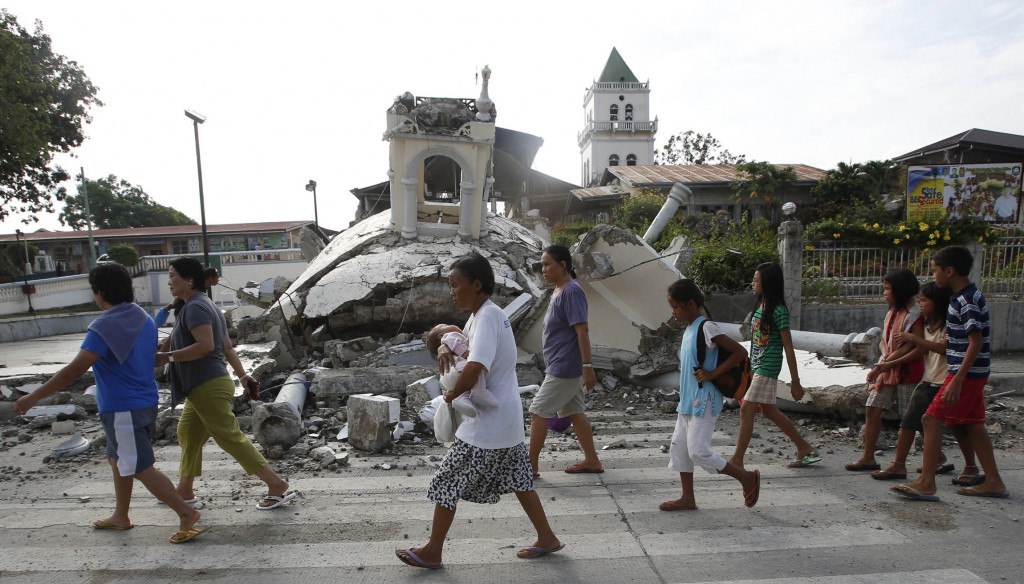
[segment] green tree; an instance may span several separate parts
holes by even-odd
[[[55,154],[70,152],[84,141],[83,125],[91,122],[90,107],[104,105],[95,97],[97,90],[76,62],[52,51],[50,36],[44,34],[41,22],[36,21],[35,33],[29,34],[6,9],[0,9],[0,135],[0,222],[12,213],[27,213],[26,222],[38,220],[36,213],[53,211],[53,202],[64,200],[67,191],[59,185],[71,176],[52,161]]]
[[[193,225],[197,222],[177,210],[154,202],[143,189],[113,175],[97,180],[85,180],[85,187],[88,191],[91,212],[95,226],[100,229],[180,225]],[[78,195],[67,196],[63,210],[59,217],[62,223],[78,230],[86,227],[85,198],[81,183],[78,188]]]
[[[785,166],[775,165],[765,161],[740,162],[737,166],[737,178],[730,185],[738,202],[748,204],[760,202],[767,208],[771,225],[775,223],[775,213],[779,197],[784,196],[793,186],[798,177],[792,166]]]
[[[865,181],[870,189],[871,194],[878,198],[894,191],[898,192],[898,185],[901,166],[895,163],[891,160],[871,160],[860,165],[865,176]]]
[[[131,245],[126,243],[112,245],[108,250],[108,255],[110,259],[126,267],[133,267],[139,263],[139,255],[135,248]]]
[[[612,212],[615,224],[642,236],[651,224],[666,201],[667,196],[657,189],[650,189],[642,188],[623,199],[622,203],[615,207]]]
[[[721,143],[710,134],[702,134],[689,130],[669,137],[662,149],[655,149],[655,164],[669,165],[684,164],[738,164],[745,161],[745,155],[732,155],[729,150],[722,147]]]
[[[26,250],[24,242],[21,243],[11,243],[4,247],[0,253],[0,274],[6,276],[11,279],[15,279],[23,275],[26,259]],[[38,249],[34,244],[28,243],[28,254],[29,258],[34,258],[38,253]]]

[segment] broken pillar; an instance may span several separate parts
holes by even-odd
[[[399,421],[400,411],[400,403],[398,399],[379,395],[360,394],[350,396],[348,400],[348,418],[349,434],[348,441],[351,446],[357,449],[373,453],[381,452],[391,444],[392,438],[390,430],[390,425]]]
[[[418,380],[410,384],[406,388],[406,393],[405,404],[406,408],[412,411],[417,412],[428,402],[441,394],[441,388],[438,377],[436,375]]]
[[[294,373],[288,377],[273,404],[256,404],[252,418],[253,433],[256,439],[266,450],[274,446],[280,446],[286,449],[291,447],[302,437],[303,431],[301,415],[307,392],[305,375],[298,373]]]
[[[430,368],[415,366],[393,366],[386,367],[349,368],[343,369],[323,369],[318,372],[313,381],[314,386],[313,390],[327,407],[339,407],[346,397],[356,394],[364,394],[368,392],[401,395],[408,385],[433,373]]]

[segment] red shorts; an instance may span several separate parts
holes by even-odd
[[[985,424],[985,405],[983,390],[989,378],[968,378],[964,379],[959,399],[951,405],[946,404],[943,398],[943,393],[954,376],[948,373],[946,380],[927,410],[925,415],[938,419],[948,426]]]

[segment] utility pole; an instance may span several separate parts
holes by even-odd
[[[84,167],[80,167],[81,173],[81,188],[85,203],[85,209],[88,233],[89,251],[89,265],[90,269],[96,266],[95,245],[92,230],[92,220],[86,180],[84,172]]]

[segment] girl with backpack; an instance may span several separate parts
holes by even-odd
[[[786,465],[792,468],[804,467],[821,461],[821,458],[800,434],[790,419],[777,408],[776,403],[778,377],[782,366],[782,356],[784,350],[791,375],[791,394],[797,402],[805,395],[800,380],[789,325],[789,313],[784,298],[784,279],[781,267],[776,263],[763,263],[756,268],[752,283],[753,292],[757,295],[751,321],[752,340],[750,353],[753,376],[750,388],[746,392],[741,409],[741,422],[735,451],[730,462],[743,469],[745,453],[751,439],[756,415],[758,411],[774,423],[797,446],[796,459]]]
[[[717,324],[707,319],[701,313],[708,314],[702,293],[693,280],[677,280],[668,289],[668,303],[676,320],[686,325],[680,347],[680,397],[675,428],[671,443],[669,469],[680,473],[682,493],[680,498],[663,502],[658,506],[661,511],[697,510],[693,486],[693,472],[696,465],[711,473],[722,473],[737,479],[742,485],[745,506],[752,507],[758,502],[760,484],[760,471],[747,471],[728,462],[713,451],[711,441],[717,419],[723,407],[723,395],[714,388],[713,380],[746,359],[746,353],[741,346],[722,332]],[[697,354],[700,333],[704,335],[707,349],[703,363],[698,363]],[[719,347],[732,353],[729,359],[715,367]]]

